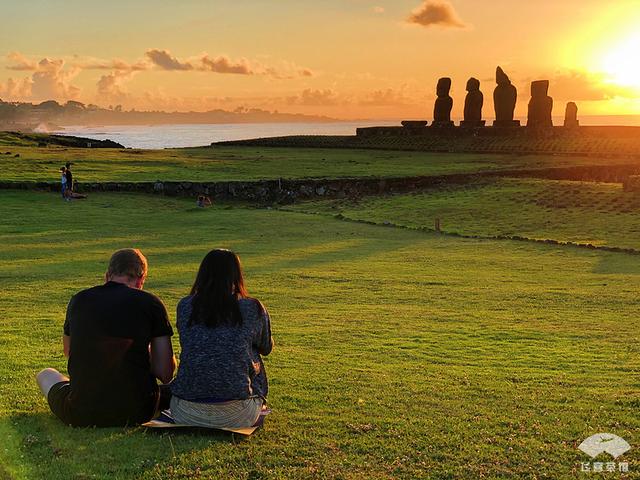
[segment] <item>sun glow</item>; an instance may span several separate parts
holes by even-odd
[[[613,45],[611,49],[603,55],[601,65],[602,71],[607,75],[610,82],[620,86],[640,88],[640,63],[638,60],[638,52],[640,52],[640,34],[633,34],[633,35]]]

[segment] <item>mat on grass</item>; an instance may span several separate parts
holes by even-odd
[[[194,427],[193,425],[189,425],[176,423],[169,410],[163,410],[157,417],[141,425],[150,428],[204,428],[202,427]],[[249,427],[233,429],[234,428],[212,428],[212,430],[222,430],[249,436],[254,433],[257,429],[263,425],[265,416],[271,413],[271,409],[263,408],[258,419],[254,425]]]

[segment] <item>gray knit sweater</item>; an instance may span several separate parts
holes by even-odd
[[[223,325],[211,328],[201,324],[189,325],[189,320],[192,310],[191,295],[180,300],[177,309],[177,319],[176,323],[181,347],[180,361],[177,375],[171,385],[172,394],[182,399],[193,401],[209,402],[245,399],[255,395],[266,398],[268,391],[267,379],[261,355],[269,355],[273,346],[269,315],[264,307],[256,299],[240,299],[239,306],[243,321],[241,326]]]

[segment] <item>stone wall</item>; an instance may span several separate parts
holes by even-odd
[[[220,182],[101,182],[76,183],[76,189],[79,193],[102,192],[128,192],[196,198],[198,194],[205,194],[218,201],[246,201],[261,204],[279,203],[284,204],[312,198],[354,198],[362,196],[417,191],[447,184],[466,184],[482,179],[505,177],[530,178],[540,178],[554,180],[595,181],[617,183],[628,182],[629,176],[640,175],[640,165],[626,165],[590,166],[581,166],[520,170],[483,172],[470,174],[457,174],[392,178],[381,178],[375,177],[328,179],[282,179],[245,182],[240,181]],[[0,189],[17,189],[59,191],[59,184],[55,182],[6,182],[0,182]]]
[[[640,158],[640,127],[625,127],[589,126],[573,128],[557,127],[538,129],[530,129],[525,127],[507,128],[488,127],[466,128],[459,127],[443,128],[421,127],[422,128],[392,127],[371,127],[357,129],[357,135],[332,136],[328,135],[275,137],[213,143],[211,147],[222,146],[243,146],[309,148],[345,148],[464,153],[552,154],[557,155],[605,155],[610,158],[623,157],[631,157]]]

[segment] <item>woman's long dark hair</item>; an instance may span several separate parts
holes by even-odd
[[[192,300],[192,312],[189,320],[190,324],[203,324],[212,328],[222,324],[240,325],[242,321],[238,300],[248,296],[244,283],[242,269],[239,257],[234,252],[224,249],[214,249],[208,253],[202,261],[193,286],[191,290]]]

